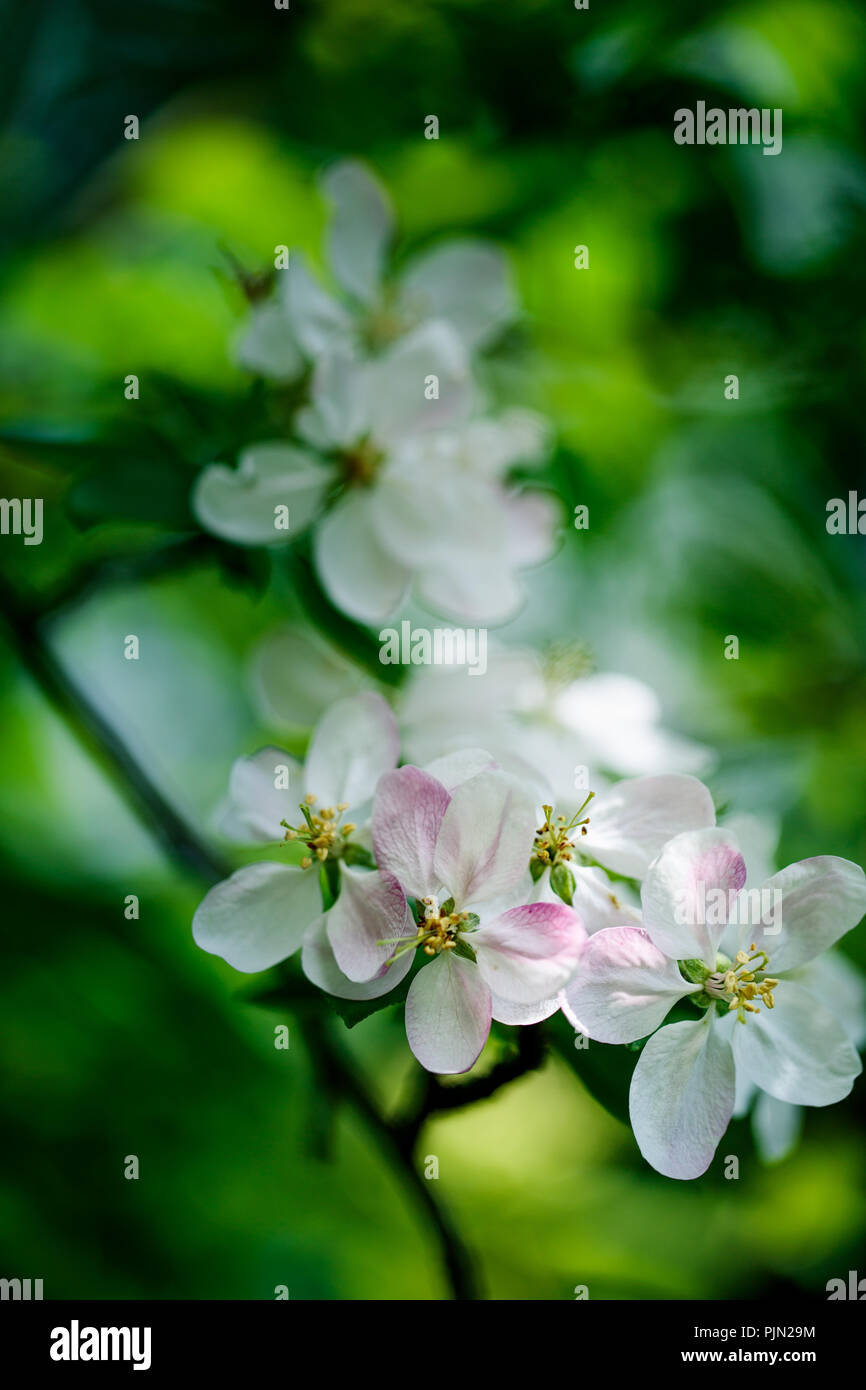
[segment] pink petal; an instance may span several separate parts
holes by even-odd
[[[406,1003],[406,1030],[410,1048],[417,1059],[427,1070],[441,1074],[454,1074],[468,1071],[477,1059],[487,1039],[491,1020],[491,997],[489,988],[476,965],[447,951],[419,970],[410,987]]]
[[[563,903],[537,902],[509,909],[467,939],[477,951],[479,968],[493,992],[502,999],[521,1004],[533,1004],[554,996],[572,978],[586,941],[586,933],[578,915]]]
[[[374,854],[379,867],[392,873],[400,882],[405,892],[416,898],[436,893],[439,884],[433,866],[436,841],[450,798],[444,786],[433,777],[413,766],[405,766],[383,776],[379,784],[373,808],[372,823]]]
[[[643,922],[653,941],[664,954],[676,959],[700,958],[713,969],[718,945],[729,917],[735,914],[733,905],[746,877],[745,864],[734,836],[723,828],[712,827],[679,835],[670,841],[648,871],[642,890]]]
[[[457,787],[443,818],[434,856],[434,867],[440,883],[453,895],[458,908],[504,895],[521,881],[527,867],[534,839],[536,818],[532,799],[515,779],[500,771],[484,771]]]
[[[683,979],[675,962],[661,953],[643,929],[632,926],[606,928],[590,937],[583,952],[576,976],[566,989],[563,1010],[577,1030],[600,1042],[620,1044],[634,1041],[651,1033],[661,1024],[676,1001],[699,988]]]
[[[327,915],[322,915],[311,924],[304,935],[301,960],[304,972],[309,980],[327,993],[343,999],[362,1000],[380,997],[395,987],[405,976],[411,967],[413,958],[412,952],[407,952],[389,966],[383,967],[379,975],[367,982],[353,982],[339,968],[327,935]]]
[[[353,870],[342,867],[340,877],[341,887],[338,899],[327,915],[327,934],[339,968],[351,980],[364,983],[376,977],[396,948],[392,944],[381,946],[378,942],[411,934],[405,895],[394,875],[380,871],[370,872]]]

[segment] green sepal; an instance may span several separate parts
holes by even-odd
[[[338,861],[329,856],[323,862],[324,873],[329,893],[334,902],[339,896],[340,890],[340,883],[339,866]]]
[[[552,868],[550,881],[552,890],[562,901],[571,906],[573,902],[573,894],[574,882],[571,872],[565,863],[557,862]]]
[[[439,909],[440,916],[444,916],[453,912],[455,904],[453,897],[450,897],[443,902]]]
[[[472,946],[461,938],[458,938],[454,947],[454,954],[477,963],[477,956]]]
[[[376,869],[376,862],[371,852],[365,846],[350,841],[344,847],[342,857],[346,864],[372,869]]]
[[[480,924],[480,919],[477,913],[467,913],[463,922],[460,927],[461,932],[473,932],[477,930]]]
[[[538,882],[544,871],[547,866],[541,859],[534,857],[530,860],[529,869],[533,882]]]
[[[712,972],[707,967],[700,959],[692,958],[678,961],[679,970],[683,977],[691,983],[702,985]]]

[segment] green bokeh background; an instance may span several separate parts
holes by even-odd
[[[0,236],[0,493],[45,498],[45,543],[0,537],[1,569],[22,593],[47,595],[84,562],[137,555],[193,529],[186,498],[197,469],[259,435],[266,403],[228,351],[243,309],[223,253],[259,268],[286,242],[320,265],[324,215],[315,180],[324,161],[349,153],[367,158],[388,186],[400,217],[400,258],[451,231],[489,235],[509,250],[526,313],[485,370],[500,401],[531,403],[553,418],[560,446],[547,476],[568,507],[590,506],[590,531],[569,533],[506,637],[589,641],[599,666],[644,676],[660,691],[669,724],[720,749],[711,785],[718,802],[779,821],[781,863],[823,852],[866,861],[866,549],[862,538],[826,534],[826,501],[863,485],[866,246],[865,14],[844,0],[714,4],[637,0],[576,11],[569,0],[294,0],[287,14],[263,0],[50,1],[0,6],[3,193]],[[273,1048],[275,1013],[238,1000],[244,981],[193,945],[188,924],[203,886],[163,853],[5,646],[0,649],[0,853],[4,867],[5,967],[2,973],[0,1211],[4,1276],[44,1278],[46,1297],[269,1298],[416,1299],[447,1297],[437,1244],[382,1147],[349,1109],[325,1116],[316,1065],[292,1019],[289,1051]],[[583,1284],[593,1299],[822,1296],[827,1279],[865,1268],[864,1082],[839,1107],[809,1112],[800,1149],[779,1166],[761,1166],[744,1123],[733,1124],[708,1175],[690,1185],[661,1178],[642,1162],[629,1130],[597,1105],[560,1059],[486,1103],[432,1122],[418,1152],[439,1157],[438,1196],[460,1223],[491,1298],[567,1299]],[[280,568],[216,545],[180,574],[111,584],[52,625],[55,651],[179,809],[204,834],[233,757],[280,733],[257,725],[244,677],[249,647],[295,603]],[[680,148],[672,143],[673,110],[698,101],[783,108],[784,152],[767,159],[755,148]],[[413,1073],[398,1011],[385,1010],[344,1037],[384,1105],[395,1105]],[[141,661],[121,659],[125,634],[140,636]],[[140,375],[141,400],[124,401],[123,377]],[[844,947],[866,969],[863,928]],[[141,139],[122,139],[126,114],[141,117]],[[740,401],[723,399],[726,374],[740,375]],[[574,271],[575,244],[590,246],[590,270]],[[724,1179],[724,1155],[740,1156],[740,1180]],[[422,138],[429,113],[440,117],[439,142]],[[140,920],[122,915],[128,893],[141,897]],[[122,1177],[127,1154],[140,1158],[138,1182]],[[739,636],[740,660],[723,660],[727,635]]]

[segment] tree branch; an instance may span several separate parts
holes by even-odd
[[[42,631],[42,617],[33,606],[23,601],[4,578],[0,578],[0,613],[14,649],[23,665],[77,738],[88,750],[155,835],[166,853],[211,884],[232,871],[211,848],[207,846],[166,799],[114,729],[60,663]]]
[[[307,1016],[303,1021],[309,1043],[317,1052],[319,1065],[324,1067],[327,1080],[334,1092],[343,1096],[399,1160],[398,1167],[407,1185],[425,1210],[439,1240],[454,1299],[460,1301],[472,1301],[481,1297],[471,1255],[447,1212],[434,1198],[430,1185],[417,1170],[413,1153],[415,1140],[408,1131],[393,1125],[382,1115],[357,1072],[324,1020]]]
[[[12,645],[22,664],[81,743],[110,776],[129,804],[155,835],[167,855],[212,884],[232,871],[171,806],[119,735],[59,662],[42,629],[53,613],[21,598],[17,591],[0,576],[0,611]],[[454,1299],[467,1301],[479,1297],[472,1257],[447,1213],[437,1204],[429,1185],[416,1170],[413,1149],[423,1117],[413,1126],[392,1125],[379,1110],[354,1067],[323,1021],[307,1016],[303,1023],[313,1046],[319,1049],[318,1064],[327,1077],[330,1088],[350,1103],[399,1162],[399,1170],[436,1232]],[[68,587],[63,603],[74,602],[92,586],[75,582]],[[157,563],[151,573],[162,569]]]
[[[496,1064],[487,1074],[463,1083],[444,1085],[434,1075],[424,1072],[419,1096],[403,1117],[398,1117],[393,1126],[404,1144],[412,1150],[426,1121],[435,1114],[455,1110],[491,1097],[507,1084],[539,1068],[545,1060],[546,1052],[541,1026],[536,1024],[517,1028],[517,1049],[513,1055]]]

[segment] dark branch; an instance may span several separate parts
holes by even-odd
[[[211,883],[225,877],[231,870],[170,805],[120,737],[58,661],[45,635],[44,626],[55,614],[24,600],[6,580],[0,577],[0,607],[11,645],[46,697],[98,763],[105,768],[129,803],[155,835],[169,856]],[[471,1300],[479,1297],[471,1255],[446,1211],[437,1204],[429,1184],[416,1170],[413,1150],[422,1118],[415,1127],[391,1125],[378,1108],[355,1069],[323,1021],[307,1015],[302,1022],[312,1046],[318,1050],[317,1064],[321,1078],[332,1093],[346,1099],[399,1161],[398,1168],[437,1234],[454,1299]],[[77,578],[54,597],[64,606],[84,598],[98,578],[94,575]],[[158,553],[150,573],[162,572],[167,556]],[[135,577],[142,578],[143,568],[136,566]],[[114,578],[119,576],[123,567],[115,568]]]
[[[76,736],[105,770],[152,831],[167,853],[208,882],[215,882],[227,875],[231,870],[200,838],[165,798],[113,728],[59,662],[44,634],[38,611],[23,601],[5,579],[0,578],[0,612],[12,645],[22,663]]]
[[[517,1028],[517,1052],[495,1065],[487,1074],[466,1082],[445,1085],[430,1073],[424,1073],[420,1091],[409,1111],[395,1122],[394,1129],[411,1152],[425,1122],[434,1114],[458,1109],[492,1097],[505,1085],[539,1068],[545,1060],[546,1052],[541,1027],[537,1024]]]
[[[414,1155],[414,1139],[398,1127],[391,1125],[381,1113],[354,1067],[334,1038],[328,1025],[323,1019],[306,1016],[303,1021],[309,1044],[317,1053],[319,1067],[323,1069],[326,1082],[335,1094],[342,1094],[399,1160],[399,1168],[408,1186],[425,1210],[439,1240],[454,1299],[460,1301],[470,1301],[481,1298],[471,1256],[445,1209],[434,1199],[429,1182],[417,1171]]]

